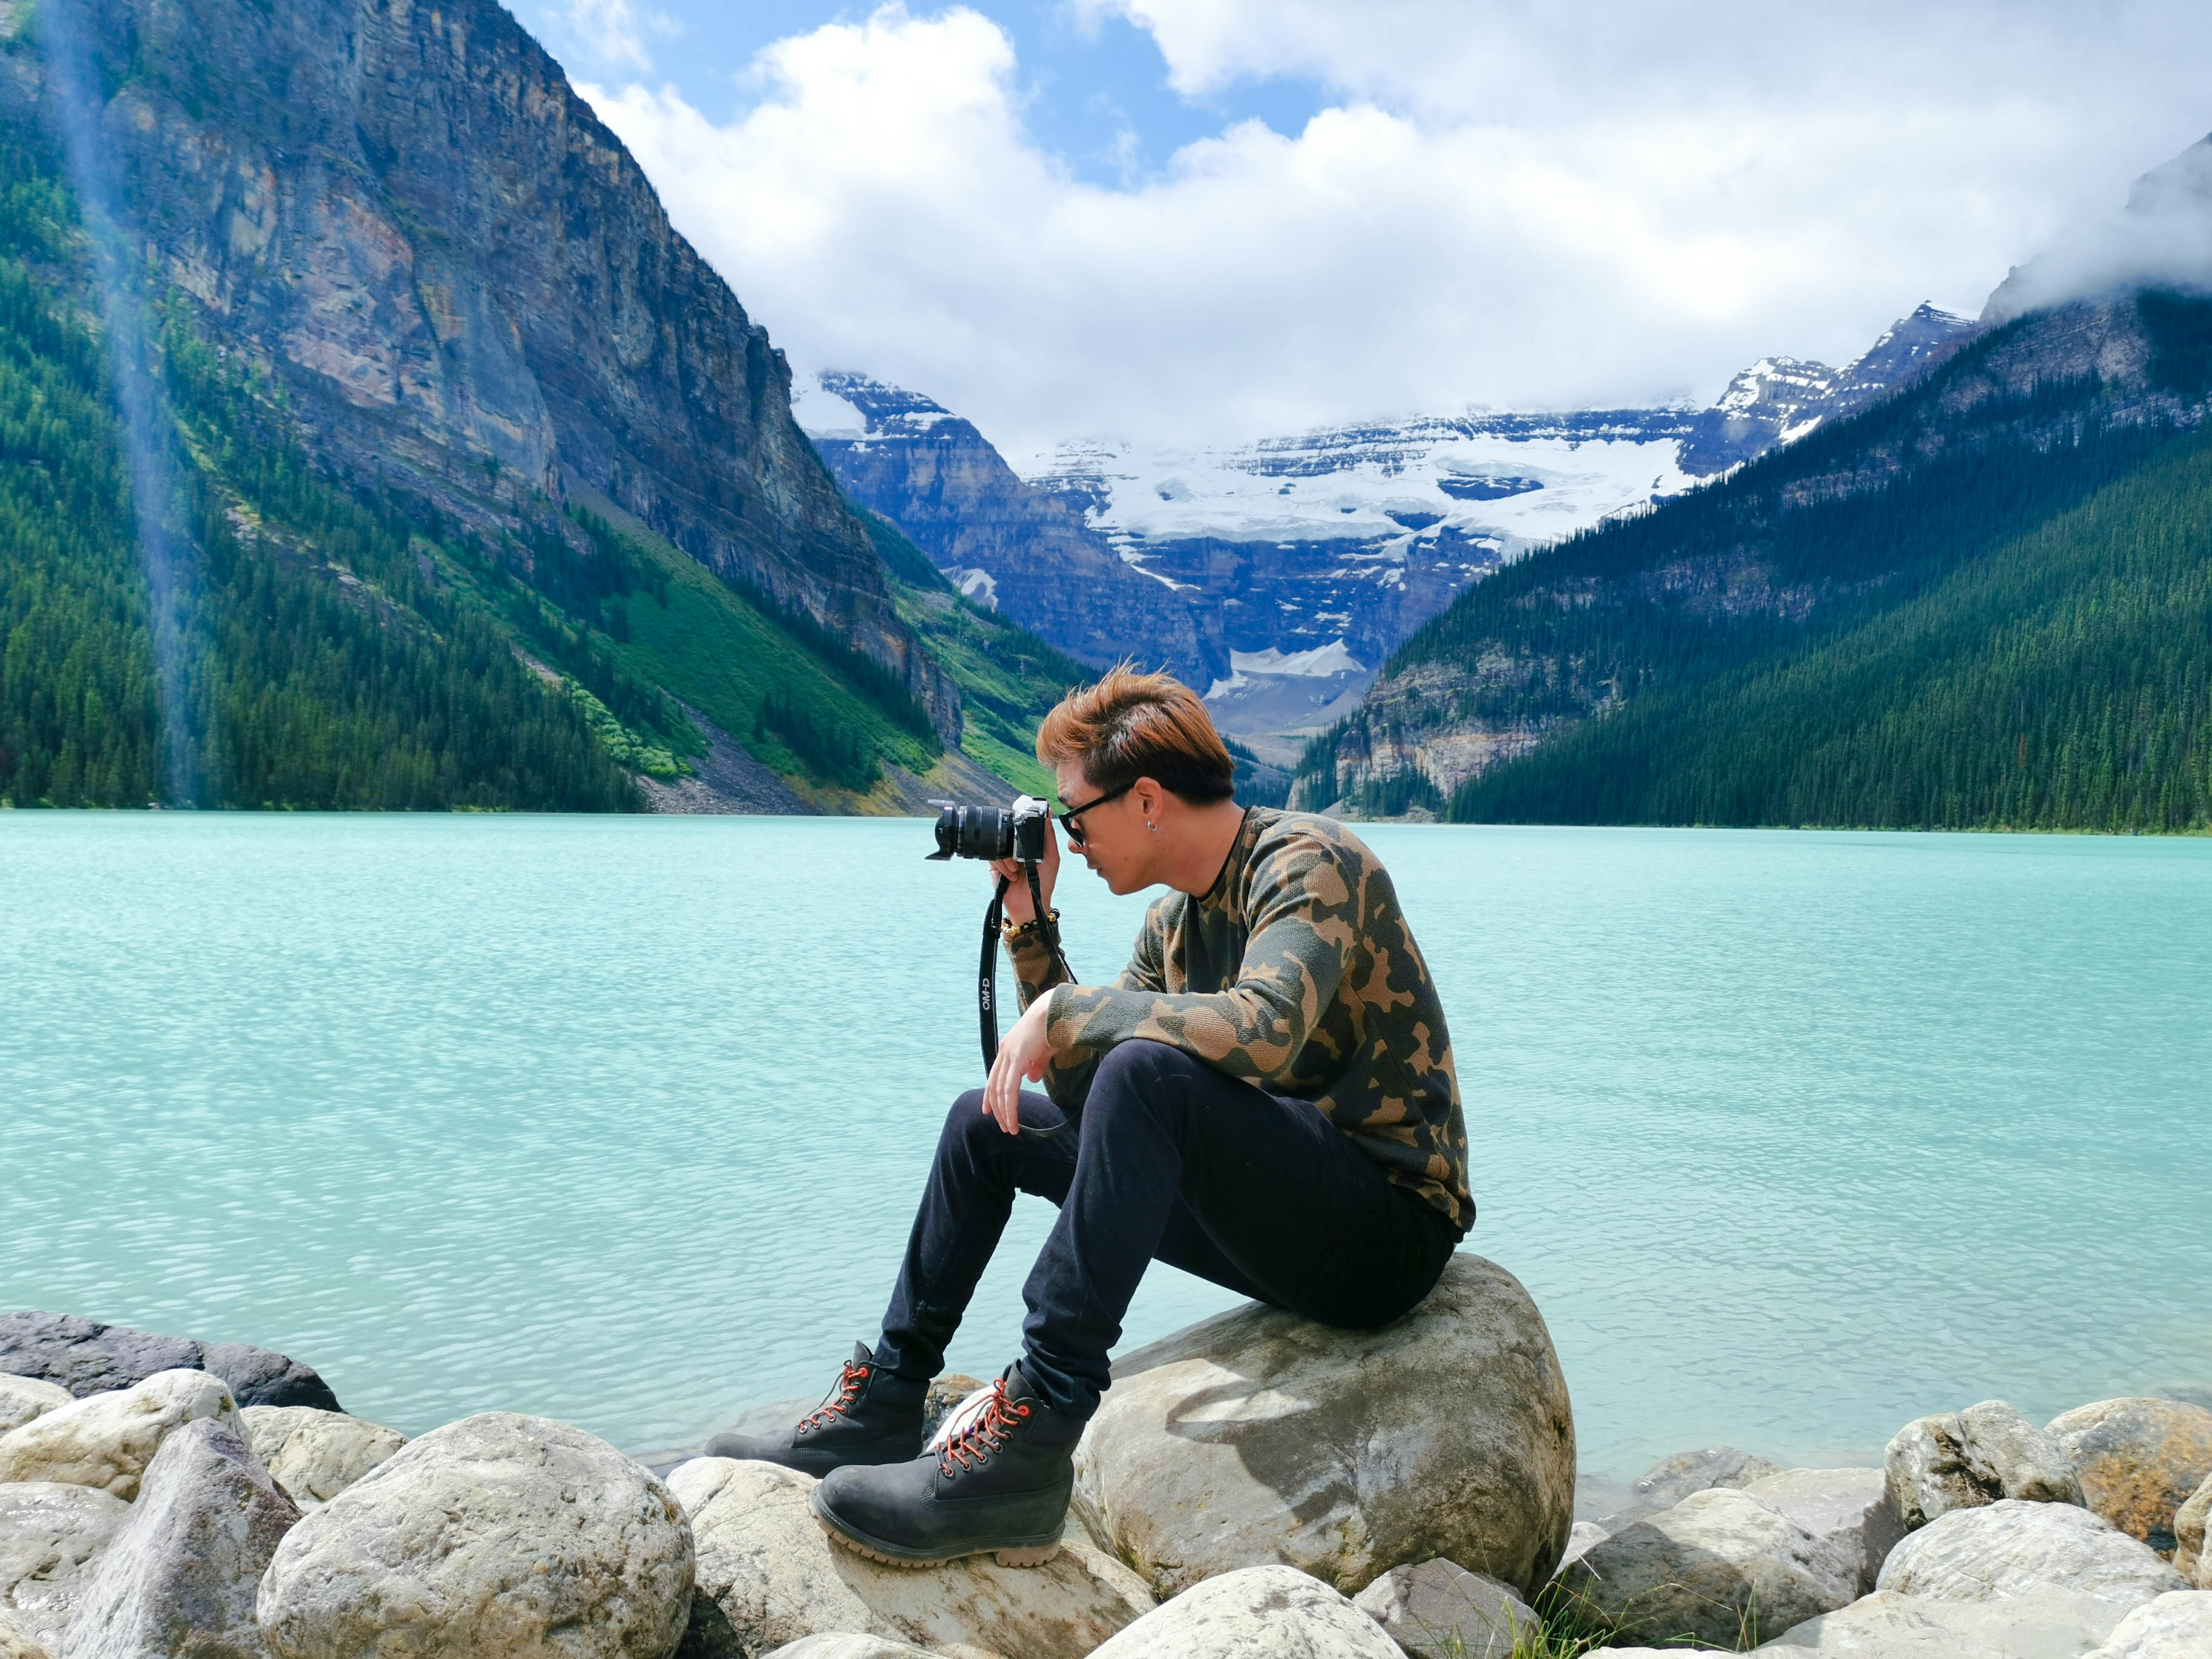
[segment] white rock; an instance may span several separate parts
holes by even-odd
[[[665,1659],[682,1638],[690,1611],[694,1560],[690,1528],[670,1492],[643,1468],[592,1435],[550,1419],[493,1412],[427,1432],[300,1522],[285,1538],[260,1585],[258,1620],[276,1659]]]
[[[126,1501],[136,1497],[143,1472],[168,1432],[187,1422],[213,1418],[242,1436],[242,1425],[228,1385],[205,1371],[179,1369],[156,1373],[131,1388],[76,1399],[0,1436],[0,1483],[50,1481],[96,1487]]]
[[[2121,1610],[2112,1602],[2046,1586],[2033,1587],[1999,1601],[1971,1602],[1928,1599],[1880,1590],[1841,1609],[1808,1620],[1755,1650],[1784,1656],[1813,1653],[1857,1656],[1861,1659],[2079,1659],[2097,1647],[2118,1623]]]
[[[1037,1568],[1004,1568],[986,1554],[918,1571],[881,1565],[832,1545],[807,1506],[814,1479],[766,1462],[702,1457],[673,1471],[670,1486],[690,1516],[696,1544],[698,1588],[720,1608],[742,1650],[757,1653],[817,1634],[859,1633],[906,1642],[966,1659],[1077,1659],[1152,1607],[1143,1581],[1086,1539],[1069,1538],[1054,1559]]]
[[[3,1434],[45,1413],[72,1403],[72,1397],[65,1388],[44,1379],[0,1373],[0,1434]]]
[[[1096,1650],[1094,1659],[1400,1659],[1400,1650],[1371,1619],[1330,1587],[1287,1565],[1265,1565],[1235,1571],[1206,1580],[1138,1620]]]
[[[1923,1418],[1905,1425],[1890,1442],[1884,1457],[1889,1500],[1904,1528],[1911,1531],[1952,1510],[2011,1499],[2081,1504],[2084,1499],[2070,1460],[2055,1441],[2004,1401],[1990,1401],[1971,1407],[1963,1412]]]
[[[9,1618],[30,1638],[49,1646],[58,1644],[73,1616],[96,1557],[106,1547],[131,1511],[129,1504],[94,1487],[47,1482],[28,1482],[0,1486],[0,1615]]]
[[[1354,1598],[1354,1605],[1376,1620],[1401,1649],[1419,1659],[1510,1659],[1516,1644],[1538,1626],[1537,1615],[1509,1587],[1442,1559],[1388,1571]]]
[[[255,1620],[256,1589],[263,1572],[300,1511],[238,1435],[222,1423],[204,1419],[185,1425],[167,1436],[145,1473],[139,1498],[96,1565],[61,1648],[60,1659],[266,1659],[266,1650]]]
[[[927,1650],[878,1637],[841,1632],[817,1634],[780,1646],[766,1656],[764,1659],[933,1659]]]
[[[248,1406],[240,1411],[254,1453],[303,1509],[310,1510],[333,1498],[398,1451],[406,1441],[395,1431],[343,1413],[313,1407]]]
[[[1666,1643],[1685,1637],[1734,1648],[1747,1634],[1771,1638],[1810,1618],[1848,1604],[1857,1595],[1856,1559],[1837,1544],[1820,1540],[1744,1491],[1717,1487],[1696,1492],[1672,1508],[1633,1522],[1595,1546],[1559,1577],[1561,1589],[1613,1621],[1630,1638]]]
[[[1872,1590],[1881,1564],[1905,1532],[1887,1498],[1885,1471],[1879,1468],[1791,1469],[1755,1479],[1741,1489],[1822,1540],[1836,1545],[1856,1566],[1857,1590],[1862,1595]]]
[[[2184,1588],[2178,1574],[2148,1548],[2085,1509],[2070,1505],[2006,1499],[1985,1507],[1954,1510],[1911,1534],[1893,1550],[1879,1577],[1879,1589],[1938,1600],[1990,1601],[2040,1584],[2109,1601],[2124,1612],[2169,1589]]]
[[[2096,1654],[2094,1659],[2204,1659],[2212,1654],[2212,1590],[2167,1592],[2128,1613]]]
[[[1381,1330],[1349,1333],[1253,1305],[1208,1320],[1124,1358],[1076,1453],[1075,1513],[1094,1538],[1139,1571],[1159,1596],[1175,1594],[1205,1578],[1269,1560],[1295,1566],[1352,1594],[1393,1565],[1443,1556],[1533,1595],[1557,1565],[1571,1527],[1575,1466],[1571,1410],[1550,1335],[1525,1290],[1508,1272],[1478,1256],[1459,1254],[1422,1305]]]
[[[131,1513],[130,1504],[94,1487],[43,1482],[0,1485],[0,1615],[12,1621],[26,1638],[50,1647],[58,1644],[75,1613],[94,1562]]]

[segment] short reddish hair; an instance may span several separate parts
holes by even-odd
[[[1139,673],[1125,662],[1109,670],[1096,684],[1071,690],[1042,720],[1036,741],[1036,755],[1048,767],[1074,762],[1088,783],[1103,789],[1120,788],[1147,775],[1185,801],[1202,805],[1231,798],[1234,787],[1234,762],[1202,702],[1192,690],[1167,673]]]

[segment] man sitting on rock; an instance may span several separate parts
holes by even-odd
[[[1231,759],[1199,698],[1173,678],[1119,669],[1065,699],[1042,722],[1036,750],[1054,772],[1068,842],[1117,895],[1164,884],[1116,984],[1096,988],[1066,983],[1039,929],[1024,880],[1006,863],[1006,934],[1025,1006],[981,1090],[962,1095],[947,1117],[877,1347],[859,1346],[824,1404],[783,1436],[717,1436],[710,1454],[767,1460],[823,1477],[814,1511],[837,1540],[875,1559],[914,1565],[990,1551],[1005,1565],[1032,1565],[1054,1553],[1072,1492],[1073,1445],[1109,1383],[1109,1354],[1146,1267],[1157,1258],[1257,1300],[1335,1327],[1378,1327],[1413,1308],[1434,1285],[1473,1218],[1462,1109],[1443,1011],[1387,873],[1371,851],[1333,819],[1235,805]],[[979,1408],[926,1453],[921,1442],[924,1397],[1019,1194],[1042,1195],[1060,1211],[1026,1284],[1023,1351]],[[1060,866],[1056,837],[1039,869],[1048,903]],[[1040,1137],[1065,1112],[1069,1131]],[[1020,1091],[1042,1078],[1047,1097]]]

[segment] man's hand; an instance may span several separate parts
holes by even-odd
[[[995,877],[1006,878],[1010,884],[1003,903],[1006,919],[1019,927],[1035,920],[1035,911],[1022,866],[1017,860],[994,860],[989,866]],[[1038,866],[1040,886],[1046,903],[1049,908],[1060,862],[1057,828],[1048,817],[1044,854]]]
[[[1054,1053],[1047,1037],[1049,994],[1034,1001],[1001,1044],[987,1083],[982,1107],[1006,1133],[1018,1132],[1019,1093],[1023,1082],[1040,1080]]]

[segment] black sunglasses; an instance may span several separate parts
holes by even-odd
[[[1136,781],[1133,781],[1103,794],[1080,806],[1060,812],[1055,816],[1073,847],[1080,848],[1085,844],[1085,836],[1075,821],[1080,815],[1120,797],[1133,787]]]

